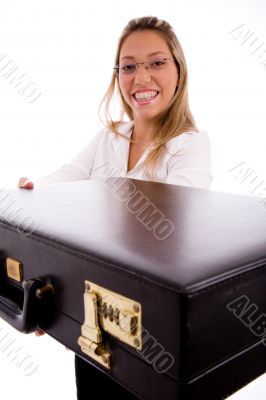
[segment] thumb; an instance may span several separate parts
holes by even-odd
[[[35,335],[38,336],[42,336],[46,333],[40,329],[38,329],[35,331]]]
[[[20,177],[17,187],[20,188],[32,189],[34,186],[33,182],[29,180],[30,179],[26,177],[22,177],[21,179]]]

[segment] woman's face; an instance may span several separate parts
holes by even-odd
[[[146,121],[151,120],[161,112],[166,109],[175,93],[178,81],[178,72],[175,62],[171,60],[166,60],[164,65],[160,61],[166,58],[173,59],[173,56],[165,40],[161,34],[152,30],[136,31],[129,35],[125,40],[121,48],[119,60],[119,86],[122,94],[125,101],[132,110],[134,120]],[[142,62],[148,60],[150,67],[146,64],[138,64],[136,71],[133,64]],[[126,66],[124,70],[120,68]],[[155,61],[155,63],[150,62]]]

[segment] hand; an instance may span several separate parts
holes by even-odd
[[[38,336],[42,336],[46,333],[40,329],[38,329],[35,331],[35,335]]]
[[[29,189],[33,189],[34,187],[34,183],[31,181],[26,177],[22,177],[21,179],[20,177],[17,187],[20,188]]]

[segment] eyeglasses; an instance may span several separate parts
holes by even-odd
[[[174,59],[170,58],[164,58],[162,59],[157,59],[153,60],[127,64],[117,65],[113,68],[117,73],[120,73],[124,75],[132,75],[137,72],[139,65],[146,65],[145,69],[149,69],[153,71],[158,71],[163,70],[167,66],[169,61],[175,61]]]

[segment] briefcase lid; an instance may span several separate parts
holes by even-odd
[[[104,260],[114,266],[182,292],[191,292],[218,282],[236,274],[265,265],[266,253],[266,202],[252,196],[239,195],[181,186],[121,178],[57,183],[36,187],[32,190],[18,189],[0,190],[0,223],[2,227],[15,229],[29,239],[48,240],[58,245]]]

